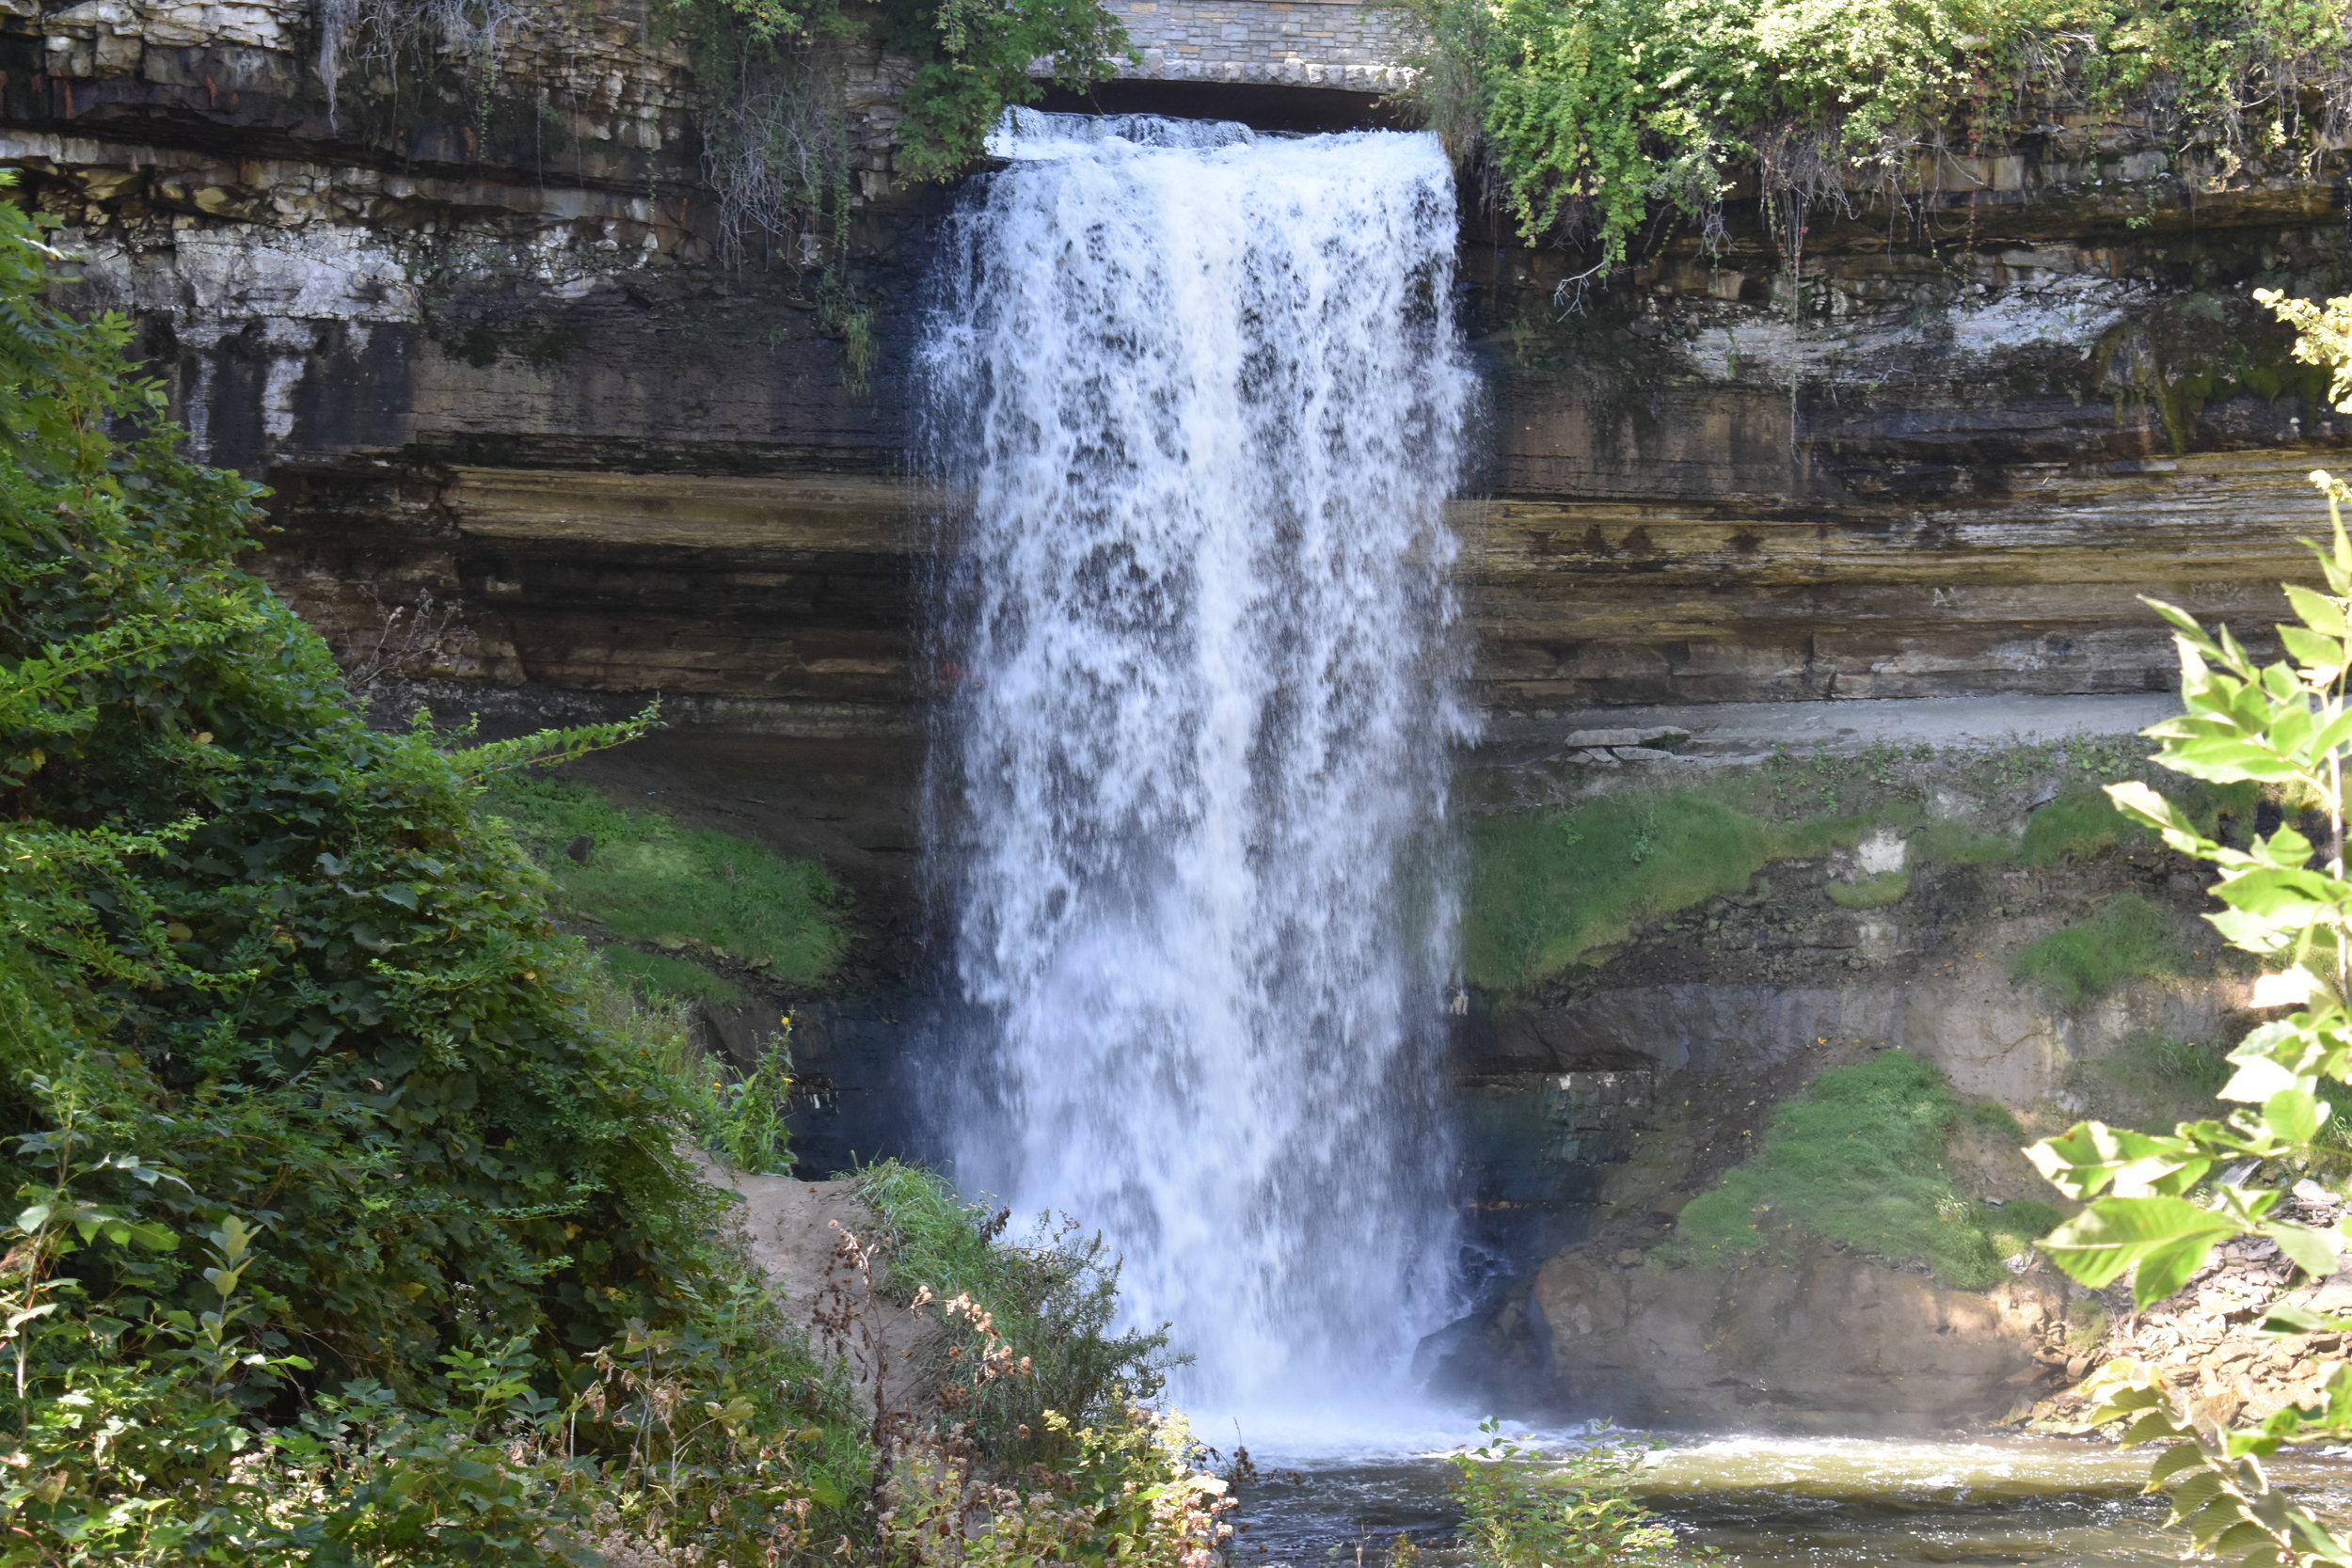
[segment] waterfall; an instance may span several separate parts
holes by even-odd
[[[1450,751],[1469,728],[1454,691],[1452,539],[1440,511],[1455,477],[1473,386],[1449,315],[1456,225],[1452,171],[1433,136],[1385,133],[1273,138],[1227,123],[1014,113],[991,144],[1007,166],[974,182],[951,226],[923,356],[932,455],[951,507],[937,593],[945,703],[934,848],[950,885],[956,976],[985,1037],[942,1101],[959,1179],[1026,1212],[1052,1208],[1102,1229],[1126,1259],[1122,1288],[1136,1322],[1171,1322],[1176,1348],[1196,1356],[1176,1392],[1198,1409],[1289,1415],[1401,1398],[1412,1344],[1445,1314],[1454,1248],[1441,1148],[1430,1117],[1453,918],[1441,832]]]

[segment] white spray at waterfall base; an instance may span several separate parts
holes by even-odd
[[[945,1117],[960,1180],[1028,1212],[1051,1207],[1103,1229],[1126,1259],[1122,1288],[1136,1322],[1173,1324],[1180,1399],[1205,1416],[1289,1424],[1409,1402],[1412,1346],[1447,1314],[1454,1243],[1431,1095],[1454,919],[1442,830],[1450,751],[1469,728],[1457,700],[1445,499],[1455,481],[1473,386],[1451,319],[1455,215],[1452,170],[1434,137],[1394,133],[1263,139],[1232,124],[1014,113],[991,145],[1009,165],[974,183],[951,229],[923,364],[934,461],[955,509],[939,591],[948,699],[935,850],[951,869],[958,981],[988,1037],[968,1059]]]

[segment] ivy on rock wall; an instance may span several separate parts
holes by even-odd
[[[1646,224],[1679,215],[1712,220],[1740,170],[1755,166],[1779,243],[1801,250],[1805,204],[1851,182],[1906,183],[1919,155],[2006,146],[2018,131],[2037,131],[2048,106],[2137,119],[2175,144],[2205,143],[2225,173],[2253,156],[2317,154],[2342,134],[2352,91],[2345,0],[1418,0],[1435,43],[1420,94],[1454,138],[1482,142],[1490,171],[1525,238],[1563,233],[1597,250],[1602,269],[1622,262]]]
[[[961,172],[979,155],[986,135],[1008,105],[1034,103],[1045,88],[1030,72],[1038,61],[1049,62],[1052,82],[1081,90],[1111,76],[1127,49],[1124,29],[1097,0],[885,0],[878,7],[828,0],[664,0],[695,28],[707,61],[719,61],[739,76],[764,76],[779,82],[808,78],[794,63],[807,58],[812,45],[875,28],[884,45],[914,59],[916,71],[902,98],[897,171],[910,181],[945,179]],[[778,139],[775,150],[796,159],[804,155],[805,136]]]

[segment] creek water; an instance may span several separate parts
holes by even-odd
[[[2059,1439],[1989,1437],[1936,1441],[1685,1437],[1653,1454],[1641,1488],[1643,1497],[1692,1544],[1714,1549],[1734,1568],[1887,1568],[1951,1564],[1979,1568],[2145,1568],[2180,1560],[2185,1539],[2165,1528],[2166,1505],[2141,1494],[2150,1456]],[[1291,1456],[1258,1454],[1256,1478],[1240,1485],[1239,1564],[1387,1564],[1397,1536],[1410,1534],[1433,1568],[1469,1557],[1452,1542],[1459,1512],[1452,1505],[1443,1443]],[[2352,1516],[2352,1465],[2340,1457],[2305,1454],[2273,1465],[2272,1474],[2328,1516]]]
[[[1450,752],[1470,725],[1454,694],[1453,540],[1444,523],[1473,388],[1451,317],[1456,219],[1451,166],[1433,136],[1380,133],[1275,138],[1220,122],[1012,113],[991,143],[1004,166],[972,182],[951,225],[922,357],[932,461],[949,505],[936,603],[946,677],[931,844],[954,929],[954,972],[976,1037],[931,1101],[959,1180],[1025,1213],[1052,1209],[1101,1228],[1124,1259],[1122,1293],[1135,1323],[1175,1324],[1180,1402],[1220,1414],[1275,1412],[1345,1431],[1345,1405],[1399,1400],[1413,1346],[1452,1310],[1454,1243],[1432,1107],[1453,915],[1442,838]]]

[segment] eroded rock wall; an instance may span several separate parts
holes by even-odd
[[[1895,765],[1852,745],[1788,774],[1787,812],[1885,811],[1862,782],[1872,769],[1947,812],[1966,811],[1974,861],[1935,858],[1937,817],[1870,830],[1845,847],[1773,860],[1740,889],[1645,914],[1626,937],[1519,993],[1466,996],[1452,1055],[1471,1235],[1489,1271],[1484,1306],[1431,1346],[1431,1366],[1467,1397],[1526,1416],[1611,1417],[1688,1429],[1921,1433],[2020,1418],[2097,1364],[2096,1342],[2124,1312],[2022,1251],[1996,1290],[1958,1288],[1923,1261],[1875,1256],[1761,1215],[1768,1243],[1738,1259],[1692,1250],[1681,1212],[1762,1148],[1779,1114],[1826,1072],[1900,1050],[1933,1067],[1964,1106],[1944,1152],[1954,1195],[1975,1205],[2064,1204],[2024,1158],[2022,1145],[2088,1116],[2135,1127],[2210,1113],[2210,1085],[2174,1076],[2192,1056],[2208,1071],[2254,1021],[2246,971],[2199,916],[2210,904],[2196,867],[2150,839],[2093,836],[2063,853],[2004,851],[2061,792],[2055,748],[1965,748]],[[1506,802],[1557,790],[1543,818],[1600,792],[1674,803],[1676,788],[1723,791],[1747,768],[1683,757],[1632,768],[1521,763],[1470,786]],[[2096,923],[2121,900],[2151,910],[2166,955],[2151,967],[2070,994],[2019,960],[2039,942]],[[2251,820],[2230,817],[2218,831],[2242,836]],[[1894,895],[1854,907],[1865,886]]]
[[[311,0],[209,4],[16,0],[0,17],[0,150],[82,251],[80,298],[133,309],[200,445],[278,489],[273,562],[307,605],[347,639],[428,591],[466,631],[422,671],[520,705],[619,708],[653,690],[692,694],[697,721],[806,732],[904,730],[925,687],[911,638],[920,496],[906,483],[910,356],[937,218],[950,193],[893,185],[890,150],[905,64],[859,45],[836,61],[859,201],[850,256],[870,338],[827,325],[796,251],[727,265],[691,47],[640,7],[532,8],[482,55],[348,39],[330,95]],[[1663,232],[1638,266],[1602,284],[1573,250],[1524,245],[1469,185],[1460,307],[1490,388],[1485,459],[1458,515],[1478,697],[1497,713],[1540,715],[1616,704],[2152,689],[2168,659],[2134,595],[2152,589],[2201,611],[2255,618],[2312,512],[2301,477],[2344,432],[2247,292],[2259,282],[2320,293],[2347,285],[2340,152],[2306,169],[2216,168],[2143,128],[2050,121],[1998,152],[1931,157],[1817,209],[1794,254],[1742,196],[1711,237]],[[1405,46],[1393,15],[1326,0],[1219,8],[1169,3],[1127,13],[1153,76],[1199,113],[1233,112],[1322,125],[1373,115]],[[872,479],[850,527],[838,480]],[[739,520],[715,534],[690,518],[715,506]],[[722,503],[702,481],[741,482]]]

